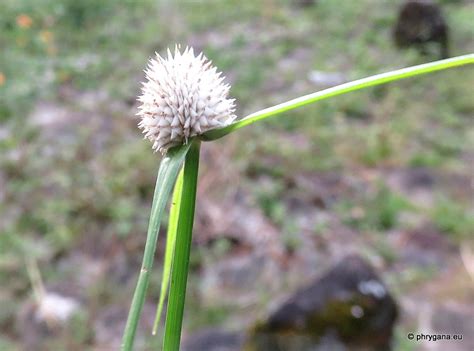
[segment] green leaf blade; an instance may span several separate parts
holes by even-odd
[[[181,197],[174,256],[172,265],[171,280],[166,318],[163,349],[169,351],[179,351],[181,333],[185,300],[187,280],[189,265],[189,259],[192,237],[192,230],[194,218],[195,205],[199,159],[199,154],[200,142],[196,140],[187,154],[184,167],[182,196]]]
[[[153,262],[162,216],[172,189],[179,171],[188,152],[192,142],[170,149],[167,154],[162,160],[159,167],[152,206],[145,247],[142,264],[136,288],[133,297],[122,341],[121,350],[126,351],[132,350],[134,340],[136,331],[145,299],[146,292],[149,281],[149,277]]]
[[[183,188],[183,180],[184,170],[182,167],[179,174],[174,188],[170,210],[167,232],[167,238],[163,269],[160,296],[153,328],[153,335],[157,335],[156,334],[162,313],[164,303],[168,290],[171,270],[177,232],[181,200]]]
[[[223,128],[210,130],[203,135],[201,139],[206,141],[218,139],[228,134],[246,126],[257,122],[306,105],[336,96],[390,82],[408,78],[423,74],[461,66],[474,63],[474,54],[460,56],[410,67],[397,70],[372,76],[346,83],[317,92],[310,94],[270,107],[249,115]]]

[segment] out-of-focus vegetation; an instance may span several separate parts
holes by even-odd
[[[156,170],[159,158],[142,139],[134,121],[135,101],[148,57],[178,42],[203,51],[227,76],[232,85],[231,94],[238,102],[238,115],[354,78],[438,59],[434,56],[421,56],[414,50],[398,51],[390,39],[399,1],[361,0],[357,2],[321,0],[304,8],[287,1],[144,1],[3,0],[0,13],[0,277],[0,350],[19,350],[21,343],[38,342],[38,349],[70,350],[105,345],[120,338],[143,247]],[[265,221],[279,230],[279,239],[288,253],[303,252],[308,239],[315,240],[317,254],[331,256],[325,248],[336,233],[355,232],[363,244],[351,244],[385,269],[390,287],[402,297],[417,283],[433,277],[433,269],[446,268],[445,254],[455,262],[458,250],[442,249],[421,265],[405,259],[403,248],[427,226],[432,238],[455,248],[470,242],[474,233],[472,179],[474,141],[472,89],[474,70],[467,67],[398,83],[320,103],[239,132],[213,144],[203,144],[202,190],[198,192],[198,206],[239,203],[240,194],[248,200],[245,211],[260,213]],[[206,240],[206,225],[197,225],[196,242],[201,244],[193,248],[186,328],[188,332],[209,325],[242,325],[249,310],[265,311],[268,292],[254,281],[257,297],[244,307],[221,302],[204,308],[201,273],[232,253],[251,250],[244,241],[216,228],[219,237]],[[82,307],[66,330],[47,338],[34,328],[34,319],[26,317],[34,299],[25,266],[25,257],[37,260],[46,288],[75,298]],[[452,56],[474,51],[473,4],[468,1],[442,1],[450,30]],[[278,272],[279,290],[302,284],[290,271]],[[160,276],[157,269],[150,285],[150,303],[156,303]],[[302,192],[300,175],[314,179],[314,193]],[[148,337],[144,345],[161,345],[159,338]],[[234,171],[245,177],[233,183]],[[405,349],[406,340],[400,337],[400,350]]]

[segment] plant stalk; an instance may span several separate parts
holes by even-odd
[[[173,257],[175,249],[176,235],[178,227],[179,214],[183,188],[183,173],[184,169],[182,168],[178,176],[173,192],[168,223],[165,254],[163,265],[163,269],[160,296],[155,318],[152,334],[156,335],[165,301],[168,291]]]
[[[121,351],[131,351],[133,346],[136,331],[145,299],[146,291],[148,286],[150,273],[153,263],[159,231],[160,224],[165,207],[183,161],[190,147],[191,141],[187,144],[169,150],[166,156],[162,160],[158,172],[153,201],[148,230],[143,259],[141,268],[136,288],[133,297],[121,345]]]
[[[167,351],[179,351],[187,282],[192,234],[195,206],[199,159],[200,143],[197,139],[192,145],[186,157],[184,165],[183,181],[183,185],[178,217],[178,225],[175,246],[175,251],[172,264],[171,281],[166,319],[165,331],[163,349]]]

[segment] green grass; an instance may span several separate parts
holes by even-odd
[[[464,207],[463,205],[448,198],[440,196],[437,200],[433,209],[430,210],[430,217],[437,228],[443,233],[454,238],[456,242],[463,239],[468,239],[474,232],[474,219],[472,213],[469,209]]]
[[[400,214],[404,211],[415,211],[415,208],[410,204],[408,200],[390,190],[383,184],[377,184],[375,191],[367,191],[359,201],[350,201],[339,203],[338,208],[343,220],[350,226],[358,229],[362,231],[370,231],[383,232],[397,227]]]

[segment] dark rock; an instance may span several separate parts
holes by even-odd
[[[393,34],[395,43],[399,48],[416,47],[423,54],[427,53],[427,44],[432,43],[439,45],[441,58],[445,58],[449,56],[449,39],[448,37],[449,29],[441,10],[439,6],[433,2],[428,0],[412,0],[404,3],[401,8],[399,13],[397,22]]]
[[[268,350],[314,350],[316,345],[323,341],[334,339],[333,345],[340,339],[346,344],[363,345],[365,349],[370,350],[389,349],[393,326],[397,316],[397,307],[395,302],[388,292],[385,286],[369,264],[358,256],[350,256],[343,260],[321,278],[294,294],[265,321],[257,325],[253,331],[245,350],[259,351]]]

